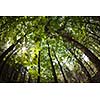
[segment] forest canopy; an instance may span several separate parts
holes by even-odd
[[[89,17],[83,16],[85,17],[79,16],[26,16],[1,16],[0,19],[0,82],[18,82],[35,83],[65,83],[75,83],[100,82],[100,17],[93,17],[87,16]]]

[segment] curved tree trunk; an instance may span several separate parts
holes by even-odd
[[[85,73],[88,78],[89,81],[91,81],[91,77],[90,73],[89,73],[84,65],[81,61],[82,60],[78,59],[76,55],[70,50],[69,50],[71,53],[75,58],[81,66],[82,71]]]
[[[64,42],[68,41],[68,42],[72,43],[72,44],[83,52],[85,52],[83,53],[87,56],[97,69],[99,72],[100,70],[100,60],[97,58],[99,57],[97,57],[87,48],[77,41],[70,36],[70,35],[66,33],[62,35],[63,39]]]
[[[7,57],[5,61],[1,62],[0,67],[0,78],[2,73],[2,72],[7,61],[15,51],[16,49],[12,51]]]
[[[84,59],[84,61],[89,68],[92,72],[94,75],[95,73],[92,67],[91,68],[91,64],[90,66]]]
[[[11,45],[11,46],[0,55],[0,62],[2,62],[4,58],[8,53],[12,51],[15,46],[21,41],[23,37],[19,38],[21,39],[18,39],[16,43]],[[25,37],[27,34],[24,35],[24,36]]]

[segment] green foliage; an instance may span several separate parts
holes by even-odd
[[[85,58],[82,58],[84,53],[79,49],[77,48],[72,44],[68,42],[63,40],[63,36],[62,38],[63,33],[67,33],[80,43],[91,50],[99,59],[100,57],[100,30],[100,23],[97,17],[75,17],[55,16],[49,17],[43,16],[35,17],[31,16],[15,17],[10,17],[12,16],[6,17],[7,16],[0,18],[0,54],[13,44],[17,42],[18,39],[22,37],[27,33],[27,34],[15,47],[18,51],[10,57],[8,64],[12,64],[13,65],[9,65],[12,66],[14,65],[11,63],[17,64],[21,64],[25,67],[28,68],[29,66],[28,73],[29,74],[31,74],[33,81],[34,79],[36,80],[38,76],[41,76],[41,82],[54,82],[53,79],[52,70],[49,57],[48,56],[48,51],[47,40],[48,40],[51,52],[52,59],[53,61],[59,82],[63,82],[62,76],[57,62],[52,51],[52,47],[54,49],[61,64],[64,70],[67,68],[65,67],[69,68],[70,73],[74,73],[72,75],[74,78],[79,77],[81,77],[76,74],[81,73],[82,75],[82,71],[80,70],[80,66],[74,56],[74,55],[69,52],[69,49],[73,50],[73,51],[81,61],[85,64],[84,62]],[[86,63],[87,70],[90,70],[90,66],[96,73],[96,70],[90,60],[85,61],[90,65],[88,67]],[[40,50],[41,52],[40,60],[40,64],[41,70],[40,68],[41,75],[38,74],[38,56]],[[84,79],[79,81],[86,82],[85,77],[84,75]],[[64,72],[66,74],[66,78],[68,78],[68,80],[72,80],[67,77],[68,73]],[[65,27],[62,30],[62,26],[66,23]],[[76,79],[78,83],[78,81],[80,79]],[[47,27],[47,30],[44,28]],[[91,71],[91,75],[92,77],[92,73]],[[47,21],[51,20],[50,21],[50,22]]]

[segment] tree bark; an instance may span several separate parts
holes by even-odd
[[[58,59],[54,50],[53,48],[54,55],[57,61],[59,66],[64,79],[64,82],[67,83],[68,83],[68,82],[64,74],[63,69]]]
[[[100,60],[97,58],[99,57],[97,57],[87,48],[77,41],[70,36],[70,35],[66,33],[62,35],[64,43],[65,42],[67,41],[71,43],[79,49],[87,56],[97,69],[99,72],[100,70]]]
[[[88,78],[89,81],[91,81],[91,77],[90,73],[89,73],[84,65],[81,61],[82,60],[78,59],[76,55],[70,50],[69,50],[71,53],[75,58],[81,66],[82,71],[85,73]]]
[[[92,72],[94,75],[95,73],[92,67],[84,60],[84,61]]]
[[[50,52],[50,48],[48,43],[47,41],[48,49],[48,53],[50,60],[52,68],[53,76],[54,76],[54,80],[57,84],[58,82],[57,77],[53,63],[52,58]]]
[[[22,82],[24,83],[26,80],[25,81],[26,77],[26,70],[24,73]]]
[[[38,77],[37,82],[40,83],[40,52],[39,50],[38,59]]]
[[[18,77],[19,73],[15,70],[14,77],[13,75],[13,80],[11,81],[17,82]]]
[[[18,39],[16,43],[11,45],[11,46],[0,55],[0,62],[2,62],[5,56],[11,51],[12,51],[15,46],[21,41],[23,37],[19,38],[21,39]],[[24,36],[25,37],[27,34],[24,35]]]
[[[32,78],[31,80],[31,75],[29,73],[28,83],[32,83],[31,82]]]
[[[14,75],[15,71],[15,69],[13,68],[11,68],[12,72],[11,70],[9,80],[8,82],[12,82],[13,80]]]
[[[0,78],[2,73],[2,72],[7,61],[11,56],[14,52],[16,50],[13,50],[7,57],[5,61],[1,62],[0,67]]]

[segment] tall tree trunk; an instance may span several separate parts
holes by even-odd
[[[59,66],[64,79],[64,82],[68,83],[68,82],[64,74],[63,69],[58,59],[54,50],[55,49],[52,49],[54,53],[54,55],[57,61]]]
[[[13,81],[15,82],[19,82],[17,81],[18,79],[18,75],[19,75],[18,71],[15,70],[14,76],[13,77]]]
[[[91,64],[90,66],[84,59],[84,61],[89,68],[92,72],[94,75],[95,73],[92,67],[91,68]]]
[[[64,70],[68,79],[68,83],[69,81],[70,83],[74,81],[72,80],[73,78],[76,82],[77,81],[76,77],[74,75],[66,65],[66,69],[65,67]]]
[[[10,69],[12,70],[10,74],[9,81],[7,82],[13,82],[14,72],[15,74],[15,69],[13,68]]]
[[[40,83],[40,52],[39,50],[38,59],[38,77],[37,82]]]
[[[7,57],[5,61],[1,62],[0,67],[0,78],[2,73],[2,72],[7,61],[9,59],[16,49],[12,51]]]
[[[90,73],[89,73],[84,65],[81,61],[82,60],[78,59],[76,55],[70,50],[69,50],[71,53],[75,58],[81,66],[81,68],[88,78],[89,81],[91,81],[91,77]]]
[[[26,77],[26,72],[25,70],[22,81],[24,83],[26,80],[25,81]]]
[[[70,42],[79,49],[83,52],[85,52],[83,53],[87,56],[97,69],[99,72],[100,70],[100,60],[97,58],[99,57],[97,57],[87,48],[77,41],[70,36],[70,35],[66,33],[62,35],[64,43],[65,42],[67,41]]]
[[[29,74],[28,83],[31,83],[32,79],[31,78],[31,74]]]
[[[48,53],[50,60],[52,68],[53,76],[54,76],[54,80],[57,84],[58,82],[57,77],[53,63],[52,58],[50,52],[50,48],[48,43],[47,41],[48,49]]]
[[[15,46],[21,41],[23,37],[19,38],[21,39],[18,39],[16,43],[11,45],[11,46],[0,55],[0,62],[2,62],[5,56],[11,51],[12,51]],[[27,34],[24,35],[24,36],[25,37]]]
[[[8,71],[10,66],[7,64],[6,64],[2,74],[2,79],[4,79],[7,83],[8,79]]]

